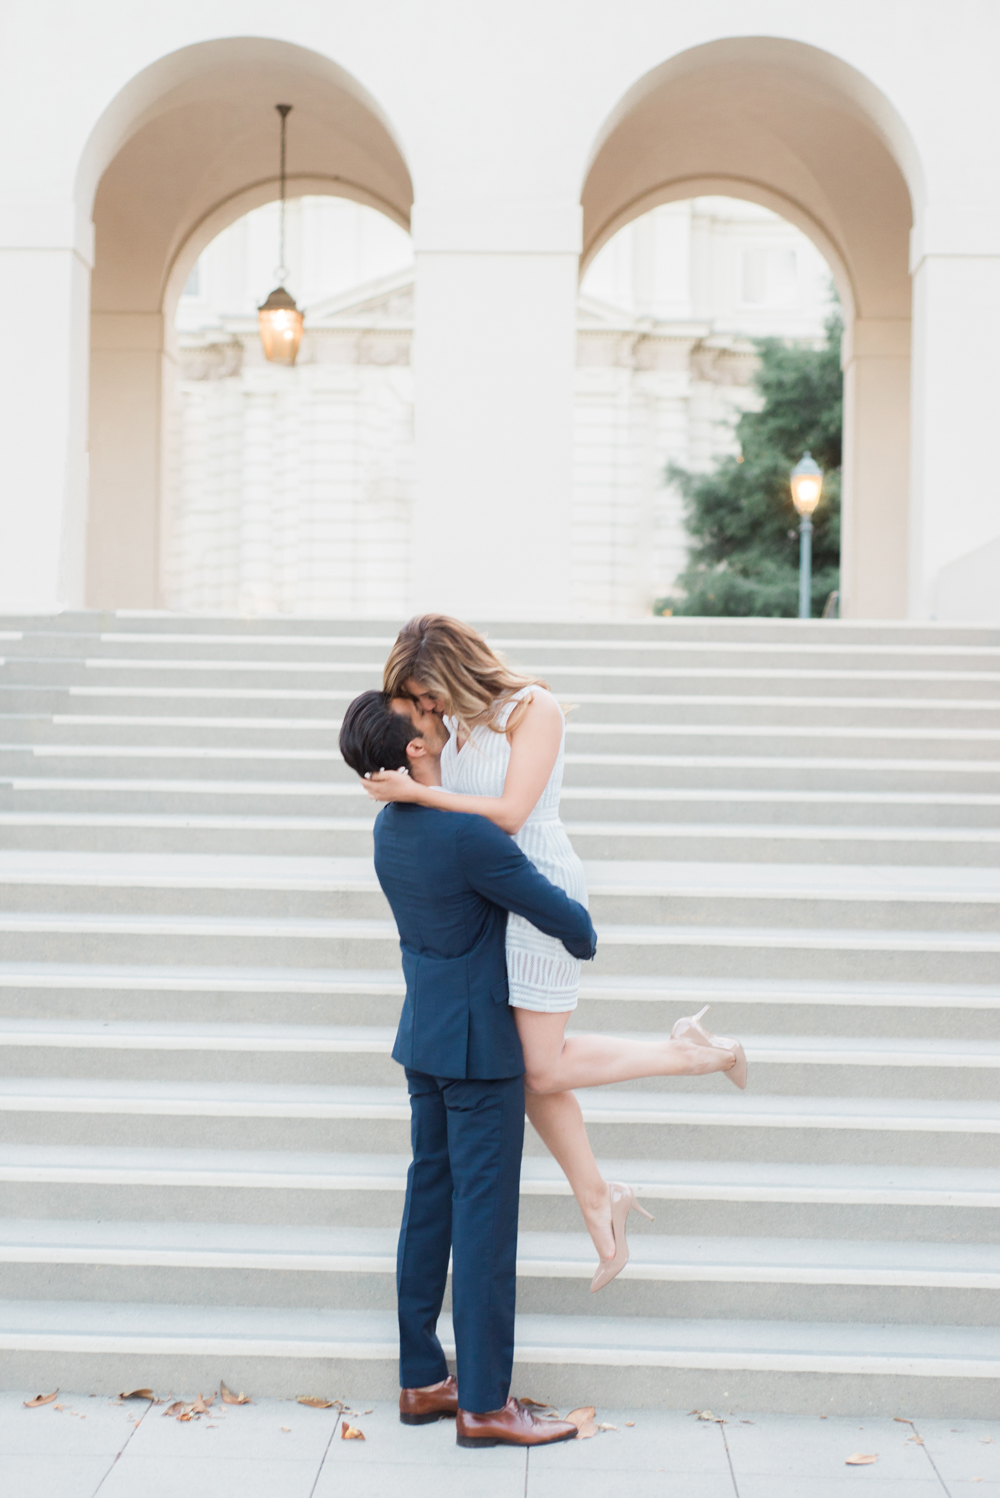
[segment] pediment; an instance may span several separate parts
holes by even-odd
[[[413,327],[414,273],[411,267],[404,271],[352,288],[346,292],[309,304],[304,309],[309,330],[364,327],[385,328]]]

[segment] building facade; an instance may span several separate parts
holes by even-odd
[[[992,73],[1000,44],[1000,11],[986,0],[892,4],[885,0],[715,0],[678,10],[649,0],[583,0],[577,5],[423,3],[293,0],[279,13],[257,0],[182,0],[154,12],[106,0],[81,8],[56,0],[0,20],[9,70],[1,101],[0,254],[22,320],[0,380],[4,456],[0,608],[153,607],[162,601],[164,526],[170,447],[164,431],[178,369],[174,311],[195,262],[221,230],[278,195],[274,104],[291,102],[290,193],[350,198],[378,209],[413,235],[413,441],[410,591],[406,604],[500,617],[559,616],[575,608],[574,472],[580,282],[592,260],[620,229],[662,204],[732,195],[776,212],[806,234],[830,266],[845,314],[844,612],[852,618],[990,618],[997,613],[1000,511],[988,444],[1000,398],[1000,107]],[[246,523],[239,539],[247,559],[266,544],[260,525]]]

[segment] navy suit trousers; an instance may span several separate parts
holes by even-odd
[[[446,1287],[449,1255],[452,1259],[452,1312],[455,1335],[459,1407],[480,1414],[501,1408],[508,1398],[513,1359],[519,1183],[524,1129],[523,1076],[494,1080],[437,1078],[407,1069],[413,1150],[397,1254],[397,1277],[401,1387],[428,1386],[446,1377],[448,1370],[436,1329]]]

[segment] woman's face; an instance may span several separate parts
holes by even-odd
[[[446,699],[437,696],[427,690],[425,686],[410,677],[405,684],[405,691],[420,713],[432,713],[442,718],[447,708]]]

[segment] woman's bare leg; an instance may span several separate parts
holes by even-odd
[[[569,1012],[546,1014],[515,1007],[515,1015],[525,1061],[526,1109],[528,1118],[566,1176],[599,1256],[607,1260],[615,1253],[608,1186],[596,1165],[578,1100],[570,1088],[602,1085],[646,1076],[703,1074],[731,1068],[736,1058],[686,1041],[634,1041],[594,1035],[564,1036]]]
[[[525,1084],[532,1092],[546,1094],[575,1088],[605,1085],[650,1076],[679,1075],[700,1075],[732,1069],[736,1058],[732,1052],[700,1045],[682,1039],[659,1041],[628,1039],[589,1034],[565,1036],[568,1013],[544,1013],[518,1008],[514,1009],[525,1061]]]
[[[608,1186],[599,1170],[591,1148],[579,1102],[569,1090],[541,1095],[526,1089],[526,1111],[529,1120],[566,1176],[599,1256],[606,1259],[613,1256],[615,1247],[611,1224],[611,1210]]]

